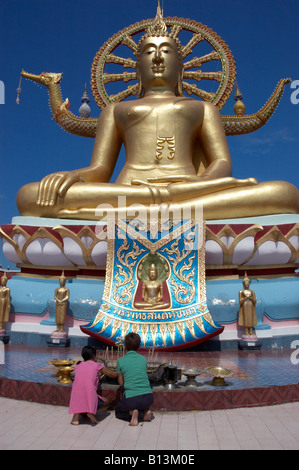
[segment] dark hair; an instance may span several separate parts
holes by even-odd
[[[92,359],[96,354],[96,348],[92,346],[84,346],[82,350],[81,354],[85,362],[86,361]]]
[[[135,351],[139,348],[141,341],[141,339],[139,335],[135,333],[131,332],[125,336],[125,346],[127,351],[131,351],[131,350]]]

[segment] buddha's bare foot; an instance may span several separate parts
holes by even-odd
[[[89,413],[87,413],[87,417],[90,419],[93,424],[98,424],[98,422],[93,414]]]
[[[147,422],[151,421],[152,415],[151,410],[146,410],[144,413],[143,421],[147,421]]]
[[[131,420],[129,424],[131,426],[137,426],[138,424],[138,410],[136,409],[131,411],[130,410],[130,415],[132,416]]]

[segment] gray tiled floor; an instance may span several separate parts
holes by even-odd
[[[85,421],[78,426],[71,426],[67,407],[61,407],[0,398],[0,449],[30,450],[93,450],[102,449],[100,459],[113,456],[112,451],[126,451],[128,456],[139,450],[148,451],[144,453],[142,458],[148,458],[149,451],[162,451],[169,456],[172,451],[179,450],[181,454],[203,449],[214,450],[232,449],[237,450],[284,450],[288,449],[299,450],[299,402],[290,403],[268,407],[260,407],[194,412],[155,412],[155,418],[149,423],[140,424],[136,427],[131,427],[125,422],[116,419],[112,410],[98,415],[100,422],[95,427]]]

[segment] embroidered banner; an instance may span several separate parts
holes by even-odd
[[[87,325],[81,327],[82,331],[109,344],[114,345],[118,337],[123,337],[132,330],[140,335],[143,348],[171,350],[183,349],[206,340],[223,332],[223,327],[214,321],[207,307],[205,277],[205,246],[204,241],[205,225],[203,221],[196,223],[191,220],[171,220],[164,223],[145,224],[135,219],[116,220],[113,231],[108,238],[108,247],[105,286],[101,306],[94,320]]]

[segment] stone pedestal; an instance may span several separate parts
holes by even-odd
[[[260,350],[262,345],[261,341],[259,341],[256,335],[243,335],[241,340],[238,343],[239,349],[244,350]]]
[[[6,331],[5,329],[1,329],[0,332],[0,341],[1,341],[5,344],[7,344],[9,342],[10,336],[8,335],[6,335]]]
[[[50,336],[51,337],[47,339],[47,342],[48,346],[53,347],[69,347],[70,345],[70,340],[67,336],[67,333],[65,332],[52,332]]]

